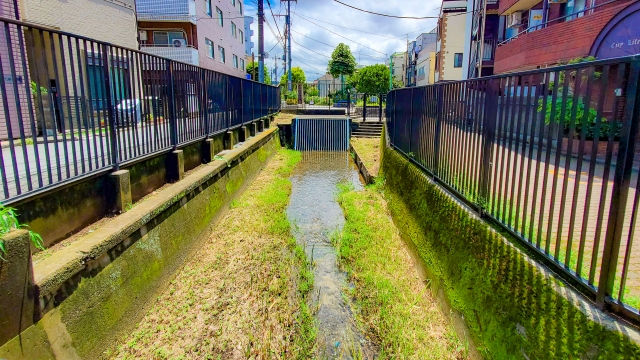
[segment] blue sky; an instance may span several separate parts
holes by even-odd
[[[299,0],[291,4],[293,45],[292,49],[293,67],[298,66],[304,69],[308,82],[316,79],[326,72],[328,58],[336,45],[342,42],[349,46],[359,64],[366,65],[385,62],[389,55],[397,51],[406,51],[408,33],[409,42],[413,40],[421,33],[431,31],[437,24],[437,19],[425,19],[417,20],[389,18],[366,13],[346,7],[332,0]],[[437,0],[340,0],[349,5],[376,12],[400,16],[410,16],[421,17],[438,15],[441,1]],[[273,33],[278,34],[278,29],[284,34],[285,17],[273,17],[266,0],[265,5],[266,22],[272,27],[273,31],[265,24],[265,49],[271,57],[265,62],[270,72],[274,66],[274,55],[281,57],[283,53],[282,44],[278,43]],[[256,17],[252,26],[254,32],[253,42],[256,44],[253,50],[257,56],[257,0],[245,0],[245,14]],[[285,14],[286,3],[275,0],[269,0],[274,15]],[[282,60],[278,60],[279,76],[282,75]]]

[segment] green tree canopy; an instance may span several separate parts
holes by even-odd
[[[305,83],[306,79],[306,77],[304,71],[299,67],[294,67],[291,69],[292,75],[292,84],[301,84]],[[287,85],[288,78],[288,74],[285,72],[281,78],[280,83],[282,86]]]
[[[253,80],[258,81],[259,76],[258,75],[258,62],[249,62],[249,63],[246,67],[246,72],[247,74],[251,74]],[[263,64],[264,75],[266,84],[271,84],[271,80],[269,72],[266,66],[266,65]]]
[[[356,61],[350,50],[349,46],[342,43],[340,43],[334,50],[328,64],[328,72],[333,76],[337,78],[342,75],[352,75],[355,71],[356,65]]]
[[[355,86],[356,89],[359,93],[376,94],[388,93],[389,89],[389,78],[390,74],[387,66],[381,64],[377,64],[362,68],[349,78],[349,83]]]

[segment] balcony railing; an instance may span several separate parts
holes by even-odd
[[[171,59],[173,60],[191,64],[194,65],[199,65],[198,55],[198,51],[193,47],[189,46],[185,47],[161,46],[153,45],[141,45],[141,51],[154,55]]]
[[[137,13],[138,21],[171,21],[196,23],[196,8],[195,1],[191,0],[176,0],[168,1],[146,0],[136,0]]]

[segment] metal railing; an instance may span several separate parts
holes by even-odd
[[[31,25],[0,17],[0,80],[0,135],[3,141],[0,156],[0,192],[4,205],[63,184],[103,172],[190,144],[277,112],[280,107],[278,88],[225,74],[80,36]]]
[[[640,57],[632,57],[593,62],[392,91],[387,97],[387,122],[391,144],[455,195],[524,244],[536,257],[602,308],[621,315],[636,324],[640,324],[640,268],[636,265],[640,259],[640,246],[633,247],[634,239],[640,235],[640,227],[636,226],[640,196],[640,148],[637,144],[640,122]]]

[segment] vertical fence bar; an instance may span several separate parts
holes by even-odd
[[[171,60],[166,60],[165,63],[167,80],[168,88],[167,90],[168,92],[167,96],[168,102],[169,129],[170,133],[171,145],[174,150],[176,149],[178,143],[177,122],[177,117],[175,105],[175,95],[173,63]]]
[[[113,169],[118,170],[119,168],[119,156],[118,143],[115,114],[114,113],[114,106],[112,94],[110,71],[111,66],[108,51],[108,45],[102,43],[102,63],[103,75],[105,90],[104,96],[106,97],[107,106],[107,115],[110,137],[111,158]]]
[[[485,90],[484,109],[482,129],[480,178],[480,195],[481,199],[479,202],[481,210],[481,214],[488,209],[486,207],[489,200],[491,180],[491,172],[493,167],[492,160],[492,153],[494,142],[497,117],[497,109],[499,94],[499,85],[500,79],[488,79],[486,85]]]
[[[640,74],[640,61],[635,60],[631,63],[628,81],[624,123],[622,128],[611,199],[611,205],[605,238],[599,284],[596,299],[596,305],[602,309],[605,305],[606,298],[612,295],[615,281],[617,264],[625,219],[626,207],[630,185],[636,139],[640,120],[640,93],[638,89]]]

